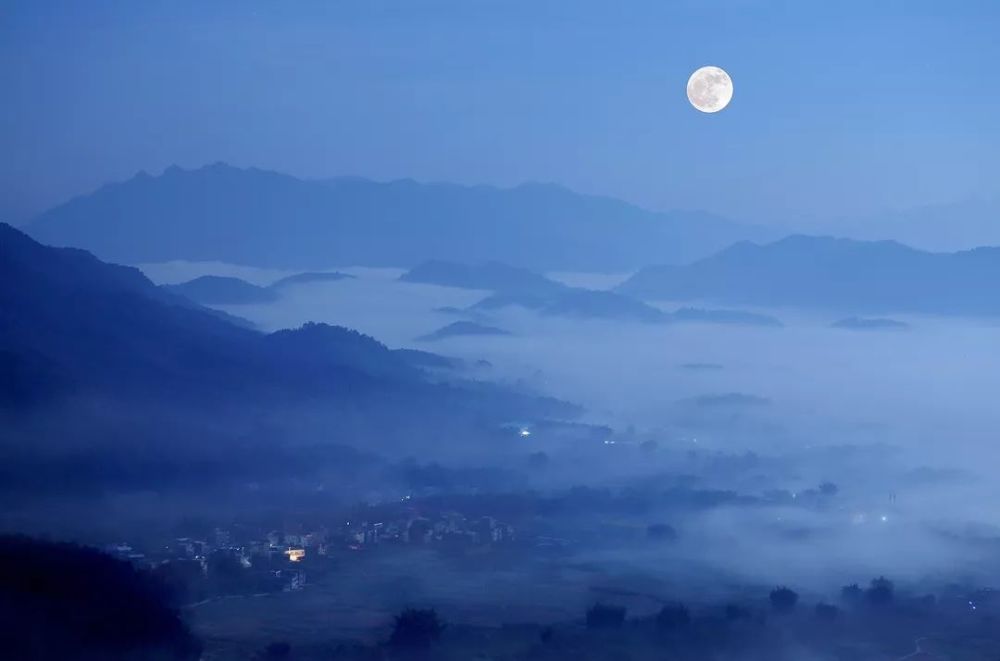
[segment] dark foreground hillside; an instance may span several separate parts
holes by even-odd
[[[182,621],[166,588],[149,574],[95,550],[68,544],[59,544],[12,536],[0,536],[0,656],[11,661],[68,661],[77,659],[98,661],[191,660],[200,658],[201,646]]]

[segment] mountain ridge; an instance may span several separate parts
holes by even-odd
[[[418,183],[412,180],[380,182],[350,177],[324,180],[306,180],[258,168],[241,169],[219,162],[189,171],[173,165],[157,176],[141,173],[126,181],[107,184],[92,193],[78,196],[35,217],[22,228],[43,243],[85,248],[104,260],[128,263],[160,262],[181,259],[191,261],[222,261],[257,266],[312,269],[340,265],[409,267],[429,259],[481,262],[497,260],[539,270],[621,270],[655,262],[679,262],[703,256],[741,239],[771,237],[771,231],[700,212],[653,212],[611,197],[580,194],[553,184],[527,184],[511,188]]]
[[[1000,297],[993,295],[988,284],[1000,278],[1000,248],[984,247],[951,253],[930,253],[893,241],[870,242],[852,239],[794,235],[769,243],[739,242],[713,255],[683,266],[665,265],[642,268],[615,290],[645,300],[705,301],[741,305],[830,309],[860,314],[902,312],[967,315],[1000,315]]]

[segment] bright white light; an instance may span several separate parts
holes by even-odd
[[[520,437],[527,437],[531,435],[531,434],[530,430],[526,429],[521,429],[519,433]]]
[[[885,522],[889,519],[888,518],[886,515],[882,515],[881,517],[881,521],[884,522]]]

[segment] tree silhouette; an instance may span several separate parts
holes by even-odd
[[[857,583],[855,583],[842,587],[841,592],[841,600],[845,603],[854,606],[860,603],[864,597],[864,592]]]
[[[683,628],[689,625],[691,620],[688,609],[682,604],[664,605],[656,616],[656,623],[659,628],[665,630],[674,630]]]
[[[269,661],[275,661],[281,659],[286,659],[290,658],[291,652],[291,647],[290,643],[283,641],[279,641],[268,644],[263,653],[263,658]]]
[[[396,616],[393,631],[390,638],[390,645],[401,648],[421,649],[429,647],[433,643],[439,640],[446,626],[433,609],[417,609],[409,608]]]
[[[893,601],[894,595],[894,586],[892,582],[883,576],[872,580],[869,587],[865,592],[865,596],[868,602],[873,605],[878,606],[888,605]]]
[[[821,602],[815,606],[815,613],[817,617],[822,620],[834,620],[839,617],[840,611],[836,606]]]
[[[737,604],[726,604],[725,611],[725,616],[726,620],[732,622],[751,618],[751,614],[750,610]]]
[[[833,496],[837,494],[839,490],[838,486],[830,481],[825,481],[819,485],[819,491],[821,495],[828,496]]]
[[[792,590],[784,586],[780,586],[771,591],[769,598],[774,611],[780,613],[787,613],[792,611],[796,606],[798,599],[798,594]]]
[[[671,526],[664,523],[658,523],[656,524],[652,524],[647,527],[647,536],[650,540],[661,541],[675,541],[678,535],[675,529]]]
[[[588,629],[598,629],[619,628],[623,625],[627,611],[625,607],[616,606],[597,603],[586,612],[586,625]]]
[[[550,461],[549,455],[543,451],[537,451],[529,454],[528,459],[529,463],[532,467],[539,468],[544,467],[548,465]]]

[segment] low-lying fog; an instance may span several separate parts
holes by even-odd
[[[507,309],[479,318],[434,310],[443,307],[465,308],[490,293],[399,282],[400,270],[349,268],[356,279],[288,287],[276,303],[223,307],[268,332],[314,321],[353,327],[393,347],[409,347],[491,364],[471,372],[477,378],[513,383],[580,404],[587,409],[586,421],[612,426],[617,433],[601,464],[571,465],[550,475],[554,484],[583,483],[591,467],[596,482],[621,485],[632,475],[704,471],[699,477],[714,488],[752,493],[755,484],[745,475],[730,483],[712,472],[711,462],[668,464],[642,454],[637,443],[653,439],[675,459],[691,449],[737,455],[752,452],[764,457],[758,489],[805,490],[827,480],[840,486],[838,506],[823,512],[805,512],[796,508],[713,509],[686,531],[678,555],[761,581],[814,581],[825,569],[829,580],[866,580],[869,574],[889,573],[914,580],[948,573],[961,565],[966,576],[998,569],[985,560],[999,536],[998,483],[994,480],[1000,412],[994,400],[1000,389],[1000,326],[988,321],[891,315],[910,324],[909,330],[863,331],[830,328],[843,314],[763,309],[783,322],[783,328],[698,324],[662,325],[541,317],[523,309]],[[157,283],[175,283],[206,274],[231,275],[265,285],[286,273],[219,264],[170,263],[141,267]],[[468,318],[509,331],[511,336],[475,336],[422,342],[416,339],[454,321]],[[595,553],[593,560],[626,566],[656,565],[657,553]],[[625,276],[551,274],[577,286],[610,287]],[[523,440],[549,450],[541,433]],[[782,531],[778,536],[761,533],[770,527]]]

